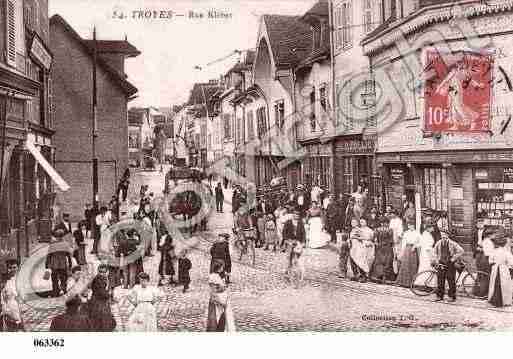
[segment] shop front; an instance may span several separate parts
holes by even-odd
[[[333,146],[332,141],[328,143],[322,143],[304,144],[303,147],[307,154],[302,162],[302,183],[307,186],[310,187],[314,185],[318,185],[332,192],[335,186],[333,172]]]
[[[335,192],[350,195],[355,191],[359,185],[369,189],[369,193],[375,205],[382,209],[383,205],[383,183],[381,174],[376,173],[375,160],[375,140],[364,139],[361,135],[338,138],[334,142],[334,158]]]
[[[502,226],[512,234],[513,214],[513,150],[493,151],[468,151],[383,154],[377,155],[377,162],[384,174],[385,181],[386,203],[400,209],[403,196],[414,203],[416,196],[419,202],[415,206],[424,213],[434,214],[438,220],[439,228],[448,230],[454,235],[454,239],[461,243],[467,251],[471,251],[477,218],[483,218],[486,225]]]

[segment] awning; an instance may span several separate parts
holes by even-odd
[[[62,191],[67,191],[70,187],[60,175],[56,171],[48,161],[44,157],[39,150],[35,146],[32,142],[26,140],[25,145],[28,150],[29,150],[36,160],[60,189]]]

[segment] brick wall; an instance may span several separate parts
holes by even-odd
[[[92,200],[92,165],[72,163],[68,161],[90,161],[92,157],[92,142],[91,138],[92,116],[92,59],[78,43],[59,24],[51,24],[51,49],[54,55],[54,63],[52,69],[54,88],[54,105],[55,109],[54,120],[56,132],[52,141],[56,147],[55,156],[57,169],[72,188],[69,191],[58,195],[58,200],[65,211],[70,212],[74,218],[82,215],[84,203]],[[113,80],[99,66],[97,74],[98,94],[98,135],[96,143],[96,151],[99,161],[117,161],[117,179],[113,164],[99,164],[99,189],[100,201],[108,201],[115,190],[115,183],[128,164],[128,129],[126,96]]]

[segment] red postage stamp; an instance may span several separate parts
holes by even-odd
[[[427,49],[425,57],[424,81],[425,79],[424,94],[425,103],[424,110],[424,131],[429,132],[490,132],[490,121],[492,92],[492,80],[494,59],[493,54],[467,51],[461,51],[449,53],[440,52],[435,49]]]

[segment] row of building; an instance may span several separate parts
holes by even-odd
[[[317,2],[310,10],[297,16],[262,15],[255,50],[243,52],[241,60],[220,79],[194,85],[187,104],[175,118],[175,123],[185,123],[184,136],[190,142],[182,154],[193,165],[207,166],[221,158],[228,159],[229,166],[258,187],[268,185],[273,177],[285,176],[290,189],[299,184],[319,184],[335,193],[351,194],[360,183],[368,187],[375,204],[381,207],[389,204],[399,208],[406,201],[413,202],[419,213],[431,212],[445,218],[461,243],[470,247],[476,217],[484,217],[487,224],[510,226],[513,219],[513,150],[510,101],[512,94],[510,57],[513,27],[513,0],[472,1],[426,0],[327,0]]]
[[[120,177],[129,164],[128,123],[127,106],[139,90],[128,80],[125,70],[125,59],[140,55],[139,51],[125,39],[96,41],[82,38],[59,14],[49,18],[47,0],[6,0],[0,2],[0,96],[1,160],[0,203],[0,263],[7,257],[25,258],[38,242],[49,239],[52,221],[56,211],[71,213],[73,221],[83,219],[85,202],[93,203],[92,157],[98,158],[99,176],[98,200],[102,203],[108,202],[115,191]],[[93,120],[93,105],[94,71],[96,75],[97,102],[96,107],[96,129]]]

